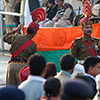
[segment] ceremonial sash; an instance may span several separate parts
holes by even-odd
[[[32,43],[34,42],[31,40],[26,41],[19,49],[18,47],[18,50],[13,53],[12,57],[15,57],[20,53],[28,46]]]
[[[88,49],[93,56],[97,57],[96,53],[92,46],[86,41],[83,42],[82,38],[81,40],[83,44],[85,44]],[[92,49],[89,49],[89,45],[91,48]]]

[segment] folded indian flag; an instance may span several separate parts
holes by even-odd
[[[35,43],[36,45],[37,43],[37,51],[36,53],[43,55],[45,58],[47,63],[50,62],[52,62],[56,64],[57,72],[61,71],[60,70],[60,65],[59,67],[60,62],[60,58],[65,54],[69,54],[70,47],[72,42],[75,39],[73,38],[77,38],[81,36],[82,36],[81,26],[76,26],[78,27],[73,27],[57,28],[40,28],[36,34],[32,39]],[[94,24],[93,27],[92,35],[91,36],[100,38],[100,23],[96,24]],[[24,27],[23,29],[23,33],[26,34],[26,31],[27,27]]]

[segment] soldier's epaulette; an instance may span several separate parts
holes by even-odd
[[[100,39],[96,37],[92,37],[93,39],[98,40]]]
[[[78,37],[80,38],[75,38],[74,41],[75,42],[81,39],[83,37]]]

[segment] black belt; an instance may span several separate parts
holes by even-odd
[[[26,60],[22,58],[11,58],[11,62],[22,63],[27,63],[27,60]]]

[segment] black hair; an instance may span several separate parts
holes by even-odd
[[[61,70],[70,70],[74,67],[75,61],[74,57],[72,55],[66,54],[67,55],[63,55],[60,60],[60,64]]]
[[[47,79],[47,78],[52,76],[52,77],[56,75],[57,74],[56,71],[56,65],[54,63],[50,62],[51,63],[47,63],[46,66],[46,72],[45,79]]]
[[[56,97],[59,93],[61,87],[61,83],[60,83],[59,79],[50,77],[51,78],[48,78],[46,82],[44,84],[44,88],[45,94],[48,98],[48,100],[49,100],[50,97]]]
[[[96,57],[87,57],[84,62],[84,64],[85,72],[88,73],[88,69],[91,67],[95,67],[96,64],[100,62],[100,58]]]
[[[97,4],[100,2],[100,0],[97,1],[97,2],[94,3]]]
[[[47,2],[52,3],[54,6],[55,4],[55,0],[47,0]]]
[[[29,65],[30,74],[33,75],[38,75],[38,76],[42,74],[43,71],[46,66],[46,62],[44,57],[42,55],[38,54],[33,54],[29,59],[28,63]]]
[[[30,28],[28,26],[27,30],[27,34],[33,34],[35,32]]]

